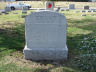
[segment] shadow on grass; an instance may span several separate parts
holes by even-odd
[[[0,24],[0,52],[5,51],[5,50],[13,50],[13,51],[22,50],[24,48],[24,45],[25,45],[25,30],[24,29],[25,27],[24,27],[24,23],[18,23],[18,22],[12,23],[10,22],[10,23],[9,22],[4,24]],[[9,51],[6,51],[6,53],[5,54],[7,54],[9,52],[10,53]],[[2,56],[2,52],[0,56]],[[12,51],[11,51],[12,52]],[[3,53],[4,54],[4,53]],[[3,56],[4,56],[4,55]]]

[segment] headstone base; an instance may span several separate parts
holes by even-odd
[[[23,51],[24,55],[25,60],[26,59],[35,60],[67,60],[68,52],[67,44],[65,48],[27,48],[27,45],[26,45]]]

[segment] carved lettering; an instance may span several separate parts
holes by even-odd
[[[53,22],[53,24],[56,20],[56,16],[36,16],[36,19],[37,23],[42,23],[40,22],[44,23]]]

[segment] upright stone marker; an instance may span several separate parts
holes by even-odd
[[[3,14],[1,13],[0,13],[1,16]]]
[[[84,6],[83,9],[89,9],[89,6]]]
[[[9,7],[5,7],[5,11],[7,12],[11,12],[11,8]]]
[[[46,11],[39,11],[31,13],[26,17],[25,22],[25,29],[26,45],[24,49],[24,55],[25,59],[40,60],[66,60],[67,58],[68,53],[68,49],[66,43],[67,26],[67,22],[66,17],[62,14],[58,12],[54,11],[44,10]]]
[[[28,6],[24,6],[23,9],[24,10],[29,10]]]
[[[69,9],[65,9],[65,11],[69,11]]]
[[[27,14],[27,11],[22,11],[22,14]]]
[[[64,9],[59,10],[62,11],[64,11]]]
[[[96,12],[94,9],[92,12]]]
[[[95,9],[90,9],[91,11],[95,11]]]
[[[58,6],[56,11],[59,11],[60,10],[60,6],[59,8]]]
[[[52,2],[46,2],[46,10],[54,10],[54,3]]]
[[[68,9],[75,9],[75,5],[73,4],[69,4],[68,7]]]

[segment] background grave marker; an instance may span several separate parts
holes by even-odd
[[[46,8],[44,9],[49,10],[54,10],[54,6],[53,2],[46,2]]]

